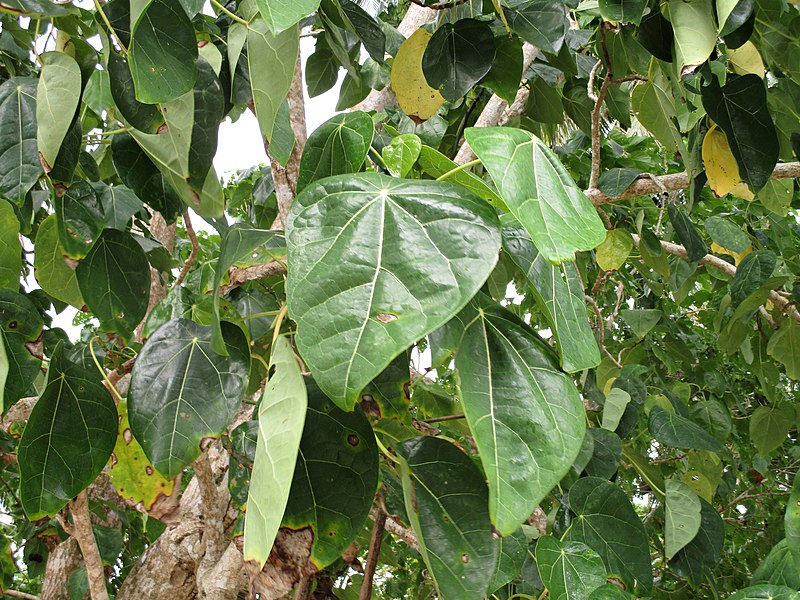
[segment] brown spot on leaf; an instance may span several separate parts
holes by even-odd
[[[347,443],[353,447],[357,447],[360,442],[360,440],[358,436],[354,434],[350,434],[347,438]]]
[[[116,454],[112,452],[111,459],[112,468],[113,467],[117,465],[118,461]]]
[[[625,584],[620,578],[612,576],[607,577],[607,583],[609,583],[615,585],[624,591],[626,590],[626,586]]]
[[[151,465],[146,465],[145,470],[145,471],[148,476],[152,476],[154,472],[154,470]]]
[[[206,46],[209,42],[206,40],[200,40],[199,42],[198,40],[197,46],[198,48],[202,48]]]
[[[381,413],[379,405],[371,394],[364,394],[361,399],[360,403],[359,403],[363,411],[369,416],[379,419],[381,418]]]
[[[156,132],[158,134],[162,134],[167,132],[168,130],[168,125],[165,121],[164,123],[160,125]]]
[[[215,440],[217,438],[211,437],[206,437],[200,440],[200,447],[201,451],[205,451]]]
[[[132,442],[133,438],[131,430],[127,428],[123,430],[123,440],[124,440],[126,444],[130,444]]]
[[[462,553],[461,559],[464,564],[468,564],[470,560],[470,558],[468,554],[464,553],[463,555]]]
[[[380,322],[384,324],[390,323],[398,318],[397,316],[389,313],[378,313],[375,318]]]
[[[48,173],[52,170],[52,166],[46,161],[41,152],[38,153],[38,154],[41,165],[45,173]],[[5,6],[1,4],[0,4],[0,6]]]

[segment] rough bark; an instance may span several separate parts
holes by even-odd
[[[46,564],[41,593],[41,600],[61,600],[69,597],[69,577],[74,571],[83,566],[83,561],[76,540],[70,537],[50,551]]]
[[[88,495],[85,490],[69,503],[73,520],[72,534],[78,543],[87,572],[91,600],[108,600],[108,593],[106,587],[106,580],[102,561],[94,534],[88,506]]]

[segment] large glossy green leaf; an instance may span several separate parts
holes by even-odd
[[[690,72],[706,61],[715,47],[717,36],[717,30],[713,15],[712,0],[684,0],[669,4],[669,17],[673,27],[675,48],[675,59],[681,75],[686,70]]]
[[[515,36],[501,36],[496,39],[496,50],[493,63],[489,72],[483,79],[482,85],[490,89],[509,104],[514,102],[523,74],[523,61],[522,40]]]
[[[756,408],[750,418],[750,436],[751,440],[760,454],[766,455],[778,448],[785,442],[790,431],[793,427],[793,407],[787,403],[775,406],[760,406]]]
[[[41,366],[41,359],[33,355],[27,344],[36,341],[42,333],[43,321],[37,309],[28,297],[7,289],[0,288],[0,332],[3,337],[6,358],[8,362],[8,375],[5,382],[0,407],[2,414],[18,400],[28,394]]]
[[[321,388],[342,408],[351,409],[361,390],[403,350],[456,315],[485,281],[495,264],[500,243],[497,217],[490,206],[461,187],[444,182],[402,180],[371,173],[330,178],[309,186],[294,200],[287,225],[288,260],[287,297],[290,314],[298,324],[297,343],[299,350]]]
[[[84,304],[77,281],[75,270],[68,265],[58,239],[56,215],[49,215],[39,226],[35,241],[34,272],[37,281],[44,291],[53,297],[81,309]]]
[[[757,75],[750,74],[741,76],[730,75],[725,86],[720,86],[715,76],[707,85],[702,87],[702,103],[710,118],[724,131],[729,145],[738,165],[740,175],[754,193],[762,189],[770,178],[779,154],[779,143],[775,127],[768,108],[765,82]]]
[[[140,102],[152,104],[166,102],[177,98],[191,90],[197,78],[197,42],[193,25],[179,0],[151,0],[142,7],[139,15],[130,14],[133,23],[128,58],[137,98]]]
[[[276,369],[266,385],[258,411],[258,437],[248,498],[244,535],[244,561],[256,561],[260,571],[266,562],[282,520],[290,491],[306,415],[307,399],[305,386],[301,372],[290,343],[286,337],[279,337],[273,346],[269,367]]]
[[[677,448],[707,450],[718,452],[722,449],[719,442],[702,428],[687,418],[668,411],[660,407],[654,407],[650,412],[648,425],[651,433],[656,440],[663,444]]]
[[[491,187],[476,175],[466,170],[462,170],[451,174],[447,177],[447,181],[461,185],[493,205],[505,211],[507,209],[502,199]],[[427,145],[422,145],[417,162],[426,174],[432,177],[437,178],[455,169],[458,165],[443,154]]]
[[[701,507],[700,500],[692,489],[681,480],[672,478],[665,481],[666,499],[665,504],[665,555],[669,561],[684,547],[692,541],[699,531],[701,524]]]
[[[147,341],[138,356],[132,374],[128,399],[129,417],[132,431],[155,468],[168,477],[174,477],[199,456],[208,439],[218,437],[236,415],[247,385],[250,364],[249,351],[245,335],[237,326],[227,323],[222,325],[229,356],[220,356],[211,350],[211,328],[183,319],[175,319],[161,326]]]
[[[75,59],[63,52],[50,51],[39,55],[42,65],[36,95],[37,146],[47,171],[54,165],[63,141],[72,122],[80,100],[81,90],[81,75],[79,66]]]
[[[683,244],[687,252],[687,259],[690,261],[698,261],[708,253],[708,248],[704,240],[689,217],[682,208],[672,203],[668,204],[668,212],[669,218],[681,243]]]
[[[648,3],[646,0],[599,0],[599,6],[602,17],[607,20],[639,25]]]
[[[796,567],[800,572],[800,470],[795,475],[792,489],[788,499],[784,519],[784,523],[786,540],[795,562]]]
[[[308,184],[324,177],[358,172],[363,164],[372,141],[374,129],[371,117],[366,112],[357,111],[334,116],[318,127],[309,137],[302,154],[299,170],[297,185],[298,192],[302,191]]]
[[[6,288],[14,291],[18,291],[22,265],[22,249],[19,239],[20,225],[12,205],[4,200],[0,199],[0,288]],[[37,256],[39,251],[37,245]]]
[[[107,61],[110,91],[115,105],[122,117],[137,129],[146,133],[156,133],[159,127],[166,121],[158,105],[142,103],[136,99],[134,82],[127,59],[119,56],[115,53],[111,52]]]
[[[517,529],[568,471],[581,447],[585,430],[585,418],[582,403],[576,387],[568,377],[559,371],[548,348],[535,334],[509,312],[495,305],[484,307],[477,304],[478,315],[467,328],[456,355],[456,370],[459,390],[468,422],[476,443],[489,484],[489,512],[494,525],[502,535],[508,535]]]
[[[81,261],[76,270],[77,281],[82,297],[91,311],[100,319],[102,328],[107,331],[117,332],[126,339],[130,337],[134,329],[146,314],[150,293],[150,271],[145,252],[129,233],[107,228],[97,241],[89,254]]]
[[[670,564],[678,574],[688,577],[697,585],[704,580],[708,567],[714,565],[720,558],[723,549],[725,533],[725,526],[720,515],[713,506],[701,499],[701,524],[698,532],[694,539],[676,554],[670,562]]]
[[[783,539],[772,548],[753,574],[750,584],[766,584],[783,585],[796,590],[800,589],[800,570],[798,570],[786,539]]]
[[[563,44],[568,26],[564,4],[558,0],[529,0],[511,2],[503,9],[510,28],[524,40],[547,52],[557,54]]]
[[[36,182],[42,173],[42,167],[38,155],[37,140],[36,101],[37,79],[25,77],[13,77],[0,84],[0,195],[18,205],[22,205],[27,193]]]
[[[294,74],[299,48],[298,30],[295,26],[275,35],[271,34],[266,20],[257,17],[251,21],[247,31],[247,56],[252,94],[255,112],[263,138],[267,141],[271,140],[278,111],[289,91]]]
[[[359,408],[347,413],[336,407],[311,380],[307,379],[308,409],[290,494],[282,526],[295,530],[311,527],[313,539],[309,560],[318,570],[336,561],[362,530],[378,486],[379,465],[377,444],[370,424]]]
[[[105,218],[101,204],[93,187],[84,181],[79,181],[67,189],[62,195],[56,195],[54,206],[57,219],[57,229],[60,244],[66,255],[75,259],[83,258],[88,254],[97,241],[104,227]]]
[[[770,279],[777,262],[777,256],[770,250],[759,250],[749,254],[742,260],[730,285],[731,307],[736,308]]]
[[[100,196],[100,201],[102,205],[105,218],[105,223],[106,227],[117,229],[124,231],[127,227],[130,221],[132,216],[139,212],[143,207],[143,203],[130,188],[123,185],[107,186]]]
[[[276,36],[296,24],[304,17],[314,12],[320,6],[320,0],[256,0],[259,11],[271,34]]]
[[[117,437],[117,412],[113,399],[103,385],[98,372],[69,361],[63,344],[58,344],[49,363],[47,385],[33,408],[19,445],[20,499],[29,519],[34,520],[53,515],[95,479],[109,459]]]
[[[761,584],[750,586],[729,596],[728,600],[800,600],[800,593],[784,586],[771,584]]]
[[[629,590],[636,589],[641,595],[647,595],[652,587],[652,573],[647,534],[626,493],[616,485],[600,478],[585,477],[578,480],[569,490],[569,508],[577,515],[564,541],[579,541],[586,544],[600,555],[609,573],[619,575]]]
[[[590,250],[605,240],[605,228],[592,205],[551,150],[531,133],[519,129],[492,127],[467,129],[465,133],[466,140],[487,169],[511,212],[528,232],[534,244],[547,261],[554,263],[573,259],[576,250]]]
[[[540,538],[537,542],[535,551],[536,561],[542,581],[548,591],[548,598],[555,600],[583,600],[595,589],[606,582],[606,570],[599,554],[583,543],[575,541],[563,543],[555,537],[548,535]]]
[[[455,101],[462,97],[480,81],[490,70],[495,56],[495,45],[494,36],[488,23],[474,19],[461,19],[453,23],[445,23],[436,29],[425,50],[422,62],[422,69],[428,84],[439,91],[446,100]]]
[[[192,127],[188,158],[188,170],[190,183],[196,189],[202,189],[217,151],[219,126],[225,115],[225,99],[221,83],[212,66],[201,57],[198,61],[198,73],[196,82],[193,89],[194,101],[194,121]]]
[[[499,556],[499,545],[493,537],[487,507],[487,489],[482,474],[466,455],[450,442],[434,437],[417,437],[394,446],[401,458],[401,469],[406,510],[417,537],[421,552],[443,600],[476,600],[484,598],[487,586],[495,570]]]

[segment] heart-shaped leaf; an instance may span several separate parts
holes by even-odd
[[[330,176],[358,172],[367,156],[373,137],[374,127],[371,117],[366,112],[356,111],[335,116],[318,127],[309,137],[302,154],[299,170],[297,186],[298,193],[313,181]]]
[[[547,535],[537,541],[535,552],[536,561],[542,581],[548,591],[548,598],[555,600],[581,600],[589,595],[592,591],[606,582],[606,571],[600,556],[584,543],[574,541],[563,543],[553,536]]]
[[[244,561],[256,561],[259,571],[266,562],[282,520],[289,494],[306,416],[307,400],[304,380],[289,341],[284,337],[279,337],[274,344],[270,360],[270,367],[276,369],[266,385],[258,411],[258,437],[248,498],[244,535]]]
[[[574,259],[575,251],[592,249],[605,240],[605,229],[595,209],[551,150],[532,134],[526,131],[510,128],[489,127],[466,129],[465,139],[489,172],[510,211],[528,232],[537,248],[550,263]]]
[[[708,567],[715,564],[720,558],[723,549],[725,533],[725,526],[719,513],[707,502],[700,500],[701,507],[700,514],[700,527],[696,536],[674,556],[670,563],[677,573],[689,577],[696,585],[705,579]]]
[[[422,68],[422,63],[425,50],[431,38],[431,34],[423,28],[418,28],[400,47],[392,64],[391,77],[391,86],[396,96],[399,106],[409,117],[416,118],[417,122],[426,120],[434,116],[445,100],[438,90],[428,85]]]
[[[59,343],[50,360],[47,385],[33,408],[19,445],[20,499],[29,519],[35,520],[54,515],[98,476],[111,455],[117,436],[117,413],[114,401],[100,380],[99,374],[69,360],[63,344]]]
[[[175,319],[161,326],[148,340],[139,354],[132,372],[128,401],[131,430],[155,468],[166,476],[172,478],[199,456],[206,439],[218,437],[234,417],[243,398],[249,375],[250,358],[246,337],[238,327],[229,323],[222,324],[229,356],[220,356],[211,350],[211,328],[183,319]]]
[[[39,151],[48,171],[54,165],[61,146],[73,120],[80,100],[81,86],[81,75],[79,66],[75,59],[63,52],[50,51],[40,55],[42,67],[37,88],[36,103],[37,143]]]
[[[657,406],[650,411],[648,426],[654,438],[661,443],[674,448],[708,450],[718,452],[722,449],[719,442],[702,428],[687,418],[669,411]]]
[[[692,541],[699,531],[701,524],[701,502],[693,490],[685,483],[678,479],[666,479],[665,484],[666,497],[665,506],[665,555],[669,561],[683,548]]]
[[[256,5],[269,30],[272,35],[277,35],[293,26],[297,23],[304,17],[314,12],[320,6],[320,0],[256,0]]]
[[[77,281],[75,270],[66,263],[64,253],[59,242],[57,228],[57,215],[49,215],[39,226],[35,241],[34,271],[37,281],[44,291],[54,298],[79,308],[83,307],[84,303]]]
[[[577,516],[565,537],[565,541],[577,540],[584,543],[599,554],[609,573],[619,575],[629,590],[637,589],[646,596],[651,590],[653,581],[647,534],[643,525],[625,492],[615,484],[596,477],[585,477],[578,480],[569,490],[569,507]]]
[[[484,307],[477,304],[478,315],[467,329],[456,355],[456,369],[461,399],[489,484],[489,512],[494,525],[502,535],[508,535],[517,529],[568,471],[581,447],[585,430],[585,418],[581,399],[573,382],[558,369],[548,348],[535,334],[509,312],[495,305]],[[509,461],[501,457],[520,457]]]
[[[101,204],[93,187],[84,181],[79,181],[74,185],[70,186],[63,195],[56,195],[54,206],[57,218],[59,242],[66,255],[76,259],[85,257],[91,250],[103,230],[105,218]]]
[[[107,228],[102,234],[86,258],[81,261],[76,270],[77,281],[82,296],[88,307],[101,320],[101,325],[105,330],[117,332],[127,339],[146,314],[150,295],[150,271],[145,252],[129,233]]]
[[[4,200],[0,200],[0,287],[6,288],[15,291],[19,289],[19,283],[22,265],[22,247],[19,240],[20,225],[12,205]],[[37,252],[34,256],[34,260],[39,252],[37,245]]]
[[[0,84],[0,195],[21,206],[27,193],[36,182],[42,173],[42,167],[38,156],[37,139],[36,102],[37,78],[13,77]]]
[[[497,216],[487,203],[458,186],[444,182],[399,180],[373,173],[328,178],[308,187],[294,200],[287,225],[288,260],[287,299],[291,316],[298,324],[296,344],[320,387],[342,408],[351,409],[361,390],[387,366],[393,358],[423,336],[444,324],[468,302],[488,277],[497,259],[500,237]]]
[[[484,598],[487,585],[495,571],[499,556],[499,545],[493,537],[487,507],[487,488],[482,475],[469,457],[448,441],[432,437],[417,437],[394,446],[401,458],[401,471],[406,510],[419,542],[421,552],[442,597],[447,599],[476,600]]]

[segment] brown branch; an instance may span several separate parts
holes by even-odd
[[[591,115],[591,170],[589,186],[592,189],[596,188],[600,173],[601,166],[600,162],[601,148],[600,132],[602,107],[611,81],[610,76],[607,74],[602,83],[596,99],[594,108]]]
[[[444,422],[442,421],[458,420],[466,418],[462,413],[457,415],[450,415],[425,419],[421,420],[422,422],[427,423]]]
[[[432,4],[426,4],[421,0],[411,0],[412,3],[421,7],[430,9],[438,11],[456,7],[463,4],[468,0],[454,0],[447,2],[439,2]]]
[[[8,589],[2,591],[6,596],[7,596],[29,600],[40,600],[39,596],[38,596],[24,592]]]
[[[377,513],[371,537],[366,566],[364,572],[364,576],[359,595],[359,600],[370,600],[372,596],[373,580],[378,560],[380,553],[387,515],[381,509]]]
[[[72,535],[77,541],[84,559],[89,583],[89,588],[91,600],[108,600],[108,595],[102,561],[92,527],[88,506],[88,498],[87,491],[83,490],[75,499],[70,502],[70,507],[73,519]]]
[[[593,297],[585,294],[583,299],[592,307],[597,320],[598,325],[597,329],[598,333],[598,345],[601,351],[607,356],[614,366],[621,369],[622,366],[618,359],[613,356],[604,345],[605,334],[604,321],[599,307]]]
[[[584,192],[595,206],[638,196],[655,194],[661,192],[673,192],[689,188],[690,180],[686,172],[657,176],[649,174],[642,174],[623,192],[617,196],[608,196],[598,189],[591,187]],[[795,178],[800,177],[800,162],[777,163],[770,178],[776,179]]]
[[[191,251],[189,256],[185,262],[173,286],[175,288],[179,287],[185,279],[189,271],[194,264],[197,258],[199,247],[195,231],[194,231],[188,211],[183,213],[183,218],[186,231],[191,243]]]
[[[396,520],[394,516],[389,514],[385,522],[385,530],[402,541],[415,550],[419,551],[419,544],[414,531],[406,527]],[[378,519],[380,512],[386,512],[378,508],[373,507],[369,516],[374,521]]]
[[[268,263],[242,268],[232,268],[229,275],[229,282],[220,287],[220,293],[224,295],[234,288],[248,282],[271,276],[286,274],[286,266],[278,261],[272,261]]]

